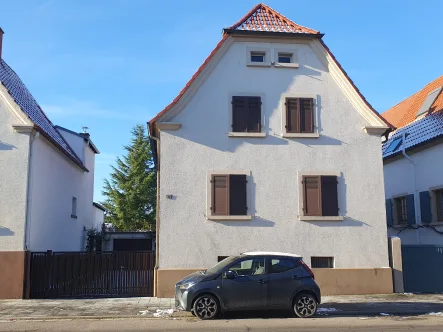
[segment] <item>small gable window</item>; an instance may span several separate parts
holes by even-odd
[[[278,56],[278,63],[292,63],[293,54],[291,53],[280,53],[279,51]]]
[[[251,51],[250,56],[250,61],[252,62],[259,63],[263,63],[265,62],[265,58],[266,54],[265,52],[261,52]]]

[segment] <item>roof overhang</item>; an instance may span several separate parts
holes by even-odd
[[[240,30],[234,29],[225,28],[222,33],[234,36],[248,36],[269,37],[273,37],[296,38],[310,39],[314,38],[320,39],[325,35],[320,33],[315,34],[309,33],[303,33],[283,32],[261,31]]]

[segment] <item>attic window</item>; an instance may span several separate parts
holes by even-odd
[[[256,52],[252,51],[251,54],[250,61],[253,62],[257,62],[261,63],[265,62],[265,52]]]
[[[440,87],[430,92],[426,98],[422,105],[418,111],[416,117],[418,117],[426,113],[431,110],[431,107],[439,95],[442,90],[443,87]]]
[[[402,139],[401,137],[393,140],[385,152],[386,153],[394,152],[401,144],[402,143]]]
[[[292,61],[293,54],[291,53],[278,53],[278,63],[291,63]]]

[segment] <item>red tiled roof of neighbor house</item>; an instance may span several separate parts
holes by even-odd
[[[418,111],[422,105],[429,93],[438,88],[443,86],[443,76],[440,77],[426,85],[423,89],[417,92],[399,103],[383,113],[382,116],[393,125],[397,128],[401,128],[415,121]],[[431,106],[427,114],[431,114],[443,110],[443,93],[440,93]]]
[[[323,36],[320,32],[297,24],[293,22],[268,6],[263,4],[259,4],[252,8],[246,15],[233,25],[225,29],[221,40],[199,68],[171,103],[165,107],[162,111],[149,121],[151,131],[152,126],[157,120],[171,109],[181,98],[204,69],[209,62],[227,39],[229,35],[229,31],[248,32],[276,33],[300,35],[311,35],[320,38]],[[333,60],[338,66],[365,103],[387,126],[392,127],[385,119],[380,116],[366,100],[331,52],[321,39],[319,40]]]

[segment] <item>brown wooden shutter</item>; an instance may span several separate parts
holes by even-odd
[[[300,115],[299,110],[300,112],[300,99],[298,98],[287,98],[286,101],[286,132],[291,133],[299,133],[300,131],[300,123],[299,119]]]
[[[247,119],[247,131],[250,132],[261,132],[261,98],[259,97],[246,97],[247,99],[248,108]]]
[[[248,102],[247,97],[239,96],[232,96],[232,132],[247,132],[248,122]]]
[[[321,194],[322,216],[338,216],[338,201],[337,180],[337,176],[321,176]]]
[[[247,182],[246,175],[230,175],[230,191],[229,189],[230,194],[229,203],[230,211],[229,215],[247,215]]]
[[[304,133],[313,133],[314,131],[314,110],[313,99],[311,98],[301,98],[300,101],[301,110],[300,114],[301,132]]]
[[[212,178],[212,207],[211,207],[213,215],[229,215],[229,175],[213,175]]]
[[[304,215],[309,216],[321,216],[321,185],[320,176],[303,176],[303,183]]]

